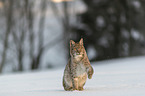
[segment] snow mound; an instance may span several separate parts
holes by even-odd
[[[85,86],[84,85],[85,90],[83,91],[64,91],[62,85],[62,83],[63,69],[52,70],[40,72],[22,73],[7,75],[1,75],[0,78],[0,96],[90,96],[88,95],[95,96],[145,96],[145,58],[144,56],[142,57],[138,57],[121,59],[104,61],[92,63],[95,72],[92,79],[90,80],[88,79]]]

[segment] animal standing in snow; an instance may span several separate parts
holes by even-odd
[[[94,71],[93,70],[92,66],[91,66],[87,55],[85,49],[83,45],[83,40],[81,37],[81,40],[77,43],[76,43],[72,40],[70,40],[70,53],[71,57],[68,62],[68,63],[65,68],[63,78],[63,86],[66,91],[70,91],[77,90],[82,91],[87,79],[87,76],[90,80],[91,79]]]

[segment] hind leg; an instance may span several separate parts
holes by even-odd
[[[73,91],[72,83],[70,79],[68,78],[63,78],[63,84],[64,90],[69,91]]]
[[[70,86],[63,81],[63,84],[64,90],[69,91],[73,91],[73,87],[71,86]]]
[[[64,87],[65,92],[66,91],[73,91],[73,87],[66,85]]]

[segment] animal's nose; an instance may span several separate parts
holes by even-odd
[[[77,52],[76,54],[79,55],[81,54]]]

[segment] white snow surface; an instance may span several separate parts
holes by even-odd
[[[93,69],[94,67],[95,72],[92,79],[88,79],[84,87],[86,89],[83,91],[64,91],[62,84],[62,80],[63,72],[64,68],[58,69],[52,69],[47,71],[35,72],[25,73],[9,74],[1,75],[0,78],[0,96],[90,96],[140,96],[145,96],[145,56],[141,56],[143,57],[137,57],[121,59],[103,61],[99,62],[96,62],[92,63]]]

